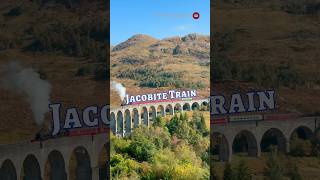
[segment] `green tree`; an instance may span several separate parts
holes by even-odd
[[[312,145],[310,140],[306,140],[299,138],[297,133],[294,133],[291,139],[290,140],[290,154],[294,156],[303,156],[308,155],[310,154],[312,149]]]
[[[179,119],[176,114],[175,114],[173,118],[166,124],[166,126],[168,129],[170,134],[173,135],[177,128],[179,123]]]
[[[135,161],[127,157],[124,157],[120,154],[116,154],[112,156],[111,155],[110,164],[111,176],[114,177],[120,177],[127,176],[127,177],[132,175],[136,173],[134,172],[139,169],[139,164]]]
[[[130,145],[129,145],[127,149],[127,153],[132,157],[141,162],[142,161],[148,161],[154,155],[156,148],[156,147],[152,139],[148,138],[148,136],[146,136],[144,132],[148,130],[145,128],[140,128],[142,129],[137,128],[132,135],[131,140],[132,138],[132,141]]]
[[[289,165],[288,174],[291,180],[302,180],[302,178],[299,172],[299,170],[296,164],[293,164],[290,160]]]
[[[163,128],[164,127],[166,123],[163,117],[161,116],[157,116],[155,120],[152,125],[152,126],[157,127],[162,127]]]
[[[235,169],[235,180],[250,180],[251,178],[251,173],[248,167],[245,162],[246,161],[241,160],[238,164],[236,168]]]
[[[225,165],[224,170],[223,180],[234,180],[234,174],[230,163],[228,161]]]
[[[280,163],[278,159],[276,149],[273,147],[272,146],[270,155],[266,163],[265,171],[266,179],[267,180],[279,180],[283,179],[283,176],[284,172],[283,168]]]
[[[219,180],[219,177],[216,171],[216,169],[214,165],[212,164],[211,163],[210,169],[211,173],[210,174],[210,180]]]

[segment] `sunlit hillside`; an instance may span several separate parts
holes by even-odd
[[[210,47],[209,36],[207,36],[196,34],[190,34],[183,37],[169,37],[161,40],[145,35],[139,34],[133,36],[126,41],[114,46],[111,52],[111,61],[110,65],[111,71],[111,80],[113,80],[123,84],[126,88],[128,94],[134,95],[143,93],[156,92],[174,89],[195,89],[199,91],[199,97],[209,97],[209,92],[210,70],[209,66],[210,56]],[[113,90],[111,100],[112,106],[117,107],[120,103],[120,98]]]

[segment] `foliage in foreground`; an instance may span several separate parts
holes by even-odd
[[[167,122],[161,117],[157,117],[152,126],[148,128],[143,126],[135,129],[131,136],[122,138],[114,136],[111,137],[111,163],[110,161],[111,177],[114,179],[141,179],[145,180],[158,179],[209,179],[208,151],[209,147],[209,134],[203,117],[200,112],[195,111],[190,119],[186,114],[175,115],[171,120]]]

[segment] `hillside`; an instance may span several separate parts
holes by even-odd
[[[121,83],[127,88],[127,93],[133,95],[141,93],[155,92],[172,89],[197,89],[201,97],[209,97],[209,86],[210,71],[209,67],[210,55],[210,43],[209,36],[207,36],[196,34],[191,34],[181,37],[169,37],[161,40],[142,34],[137,34],[125,41],[113,47],[111,51],[111,80],[113,80]],[[118,106],[120,103],[119,97],[116,92],[113,91],[111,97],[111,102],[114,107]]]
[[[319,32],[320,26],[319,9],[316,8],[320,1],[296,1],[292,0],[284,1],[255,1],[251,0],[233,1],[222,0],[217,2],[216,7],[216,24],[214,37],[215,43],[213,50],[214,52],[214,59],[212,62],[215,84],[212,90],[216,93],[230,94],[235,91],[240,91],[245,92],[260,89],[275,89],[277,94],[277,105],[278,111],[285,112],[295,112],[304,115],[315,115],[320,113],[320,70],[319,54],[320,46],[319,40],[320,36]]]
[[[211,62],[213,74],[211,92],[215,94],[223,94],[227,96],[234,92],[243,92],[274,89],[276,93],[276,110],[268,113],[297,113],[303,116],[319,116],[320,112],[320,70],[319,53],[320,47],[319,38],[320,22],[319,9],[320,1],[316,0],[227,0],[220,0],[215,3],[215,20],[214,33],[213,58]],[[294,154],[295,141],[290,137],[290,153],[277,156],[277,163],[270,163],[269,159],[270,153],[264,153],[258,158],[236,153],[236,139],[232,144],[233,153],[231,165],[235,173],[240,161],[247,163],[248,171],[252,179],[318,179],[320,162],[316,154],[311,155],[306,153],[298,156]],[[226,163],[215,161],[212,153],[211,173],[216,172],[219,178],[223,178]],[[317,146],[316,134],[312,141],[308,140],[302,140],[312,145],[315,150]],[[295,165],[294,175],[290,175],[290,163]],[[216,136],[211,136],[213,153],[214,151]],[[276,170],[270,173],[268,166],[278,170],[282,168],[281,172]],[[246,148],[250,151],[250,147],[247,143]],[[247,136],[244,145],[249,141]],[[280,143],[278,139],[272,142]],[[303,148],[300,144],[295,147]],[[257,146],[263,146],[262,142]]]
[[[41,80],[49,83],[51,87],[49,94],[49,99],[50,103],[62,103],[62,112],[67,107],[77,107],[82,108],[92,105],[103,105],[108,101],[106,93],[106,62],[105,60],[106,48],[104,43],[106,34],[106,27],[102,26],[103,22],[105,4],[100,1],[49,1],[31,1],[27,0],[19,1],[6,1],[1,1],[0,8],[0,74],[10,62],[16,62],[20,64],[23,69],[32,69]],[[36,124],[29,97],[24,88],[8,89],[0,83],[0,100],[2,104],[0,107],[0,144],[13,143],[32,140],[40,129],[49,130],[51,121],[50,113],[45,113],[44,126]],[[33,92],[38,88],[36,86],[27,90],[27,92]],[[3,74],[1,74],[0,82],[3,82],[4,78]],[[28,81],[28,76],[24,78]]]

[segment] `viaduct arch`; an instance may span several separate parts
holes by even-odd
[[[220,124],[215,124],[211,123],[211,139],[214,150],[213,153],[218,155],[219,161],[230,161],[232,157],[232,154],[240,152],[248,154],[248,156],[257,157],[261,156],[261,152],[269,151],[270,145],[276,146],[278,150],[285,153],[289,153],[290,149],[290,139],[295,135],[303,139],[310,139],[315,133],[316,129],[320,127],[320,117],[299,117],[290,119],[284,120],[245,121],[243,122],[228,122]]]

